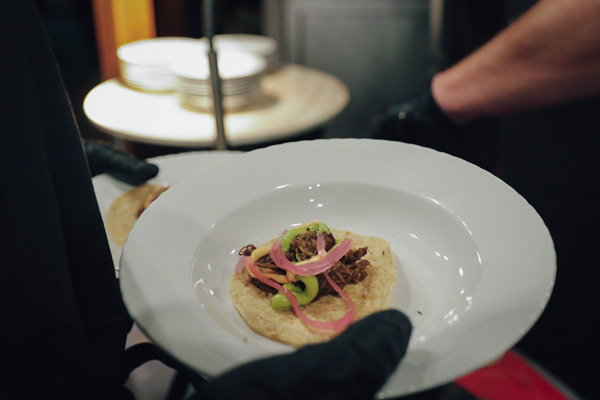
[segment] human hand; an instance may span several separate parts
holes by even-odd
[[[205,384],[204,389],[196,398],[203,399],[258,398],[266,400],[291,400],[295,399],[328,400],[357,400],[372,399],[405,355],[412,329],[409,319],[402,313],[396,310],[388,310],[375,313],[352,325],[338,337],[326,343],[306,346],[290,354],[265,358],[234,369]]]
[[[119,180],[132,185],[138,185],[154,177],[158,174],[159,170],[158,166],[134,158],[119,150],[111,144],[106,142],[83,140],[83,146],[88,162],[91,175],[95,176],[102,173],[105,173]]]

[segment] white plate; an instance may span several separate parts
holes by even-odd
[[[148,208],[136,224],[125,245],[121,261],[121,287],[128,310],[139,325],[158,344],[179,359],[206,375],[215,375],[240,364],[264,356],[288,352],[293,349],[253,333],[236,312],[229,295],[229,282],[241,247],[249,243],[261,243],[281,233],[283,229],[317,218],[332,226],[365,235],[378,235],[391,243],[398,265],[398,276],[390,306],[405,311],[415,326],[406,357],[378,396],[395,396],[423,390],[452,380],[489,363],[513,346],[537,320],[550,296],[555,276],[555,255],[551,235],[534,209],[517,193],[494,176],[459,159],[418,146],[386,141],[342,139],[290,143],[246,153],[226,164],[205,168],[175,185]]]
[[[241,152],[227,151],[197,151],[195,152],[188,152],[172,155],[161,156],[149,159],[148,161],[159,166],[159,174],[147,183],[172,185],[189,175],[205,167],[229,161],[238,156]],[[115,199],[126,192],[134,188],[134,186],[129,185],[115,179],[105,174],[101,174],[93,178],[93,184],[102,217],[105,218],[107,213]],[[119,260],[121,254],[121,250],[109,237],[109,244],[115,266],[118,270]]]
[[[232,96],[224,95],[222,99],[222,104],[225,109],[246,107],[259,100],[261,96],[260,92],[256,92],[243,95],[234,95]],[[207,108],[212,109],[214,106],[214,99],[210,96],[205,96],[189,95],[182,93],[178,93],[180,97],[182,106],[183,105],[194,107],[195,106],[202,108]]]
[[[215,35],[213,39],[216,50],[219,51],[227,49],[231,49],[249,51],[262,56],[266,58],[278,52],[278,45],[276,40],[270,37],[250,34],[222,34],[220,35]],[[201,38],[200,40],[207,45],[207,38]]]
[[[175,86],[178,92],[190,95],[197,95],[202,97],[207,96],[212,96],[212,87],[204,87],[188,85],[183,85],[179,83]],[[229,88],[224,85],[221,89],[223,96],[230,96],[241,95],[256,92],[260,92],[260,84],[257,82],[256,84],[252,85],[239,89],[233,88]]]
[[[158,37],[130,42],[120,46],[117,51],[117,55],[118,59],[127,64],[133,66],[164,69],[168,70],[169,66],[173,59],[195,52],[204,52],[205,47],[198,39],[183,37]]]
[[[276,40],[270,37],[257,35],[243,34],[222,34],[214,36],[214,45],[217,52],[226,49],[237,49],[251,52],[261,56],[267,61],[267,64],[265,72],[271,72],[277,67],[279,55],[278,52],[278,44]],[[206,38],[199,39],[208,46]]]
[[[166,81],[162,82],[152,81],[147,81],[131,79],[124,77],[122,78],[123,83],[130,87],[137,89],[150,91],[169,92],[173,90],[174,85],[174,81]]]
[[[219,75],[222,80],[234,80],[244,78],[253,77],[262,74],[266,68],[266,63],[265,59],[253,53],[239,50],[224,50],[219,52],[218,57],[218,69]],[[171,64],[171,69],[174,75],[179,77],[196,80],[203,81],[210,79],[210,71],[207,54],[197,52],[187,54],[174,60]]]

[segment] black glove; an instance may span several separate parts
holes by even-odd
[[[158,166],[134,158],[126,154],[107,142],[93,141],[83,140],[83,146],[88,162],[91,175],[95,176],[102,173],[105,173],[119,180],[132,185],[138,185],[154,177],[158,174],[159,170]]]
[[[463,156],[465,145],[465,138],[458,124],[449,119],[436,102],[432,95],[430,85],[420,96],[407,101],[395,103],[388,106],[374,116],[371,121],[371,137],[377,139],[383,139],[415,144],[459,156]]]
[[[352,325],[341,335],[327,343],[306,346],[288,355],[270,357],[241,366],[207,383],[196,399],[235,399],[290,400],[294,399],[329,400],[359,400],[372,399],[405,355],[412,329],[409,319],[401,312],[394,310],[386,310],[374,314]]]

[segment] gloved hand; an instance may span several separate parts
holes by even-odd
[[[463,155],[465,146],[465,137],[458,124],[449,119],[445,113],[440,109],[433,96],[429,85],[420,96],[410,100],[391,104],[375,115],[371,121],[371,137],[377,139],[383,139],[415,144],[451,154],[459,157]]]
[[[290,400],[294,399],[329,400],[359,400],[372,399],[405,355],[412,329],[409,319],[401,312],[394,310],[386,310],[374,314],[350,326],[344,333],[327,343],[306,346],[288,355],[276,356],[259,360],[239,367],[205,384],[204,389],[194,398],[201,399],[235,399]]]
[[[159,170],[158,166],[146,162],[142,160],[138,160],[124,153],[111,144],[106,142],[83,140],[83,146],[88,162],[91,175],[95,176],[102,173],[105,173],[119,180],[132,185],[138,185],[154,177],[158,174]]]

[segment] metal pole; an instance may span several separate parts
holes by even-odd
[[[215,119],[217,136],[213,147],[217,150],[227,150],[228,147],[224,127],[224,114],[222,102],[222,98],[221,83],[218,71],[217,55],[213,46],[214,28],[214,0],[204,0],[204,10],[203,8],[204,19],[205,35],[209,43],[208,56],[209,67],[211,78],[213,98],[213,110]]]

